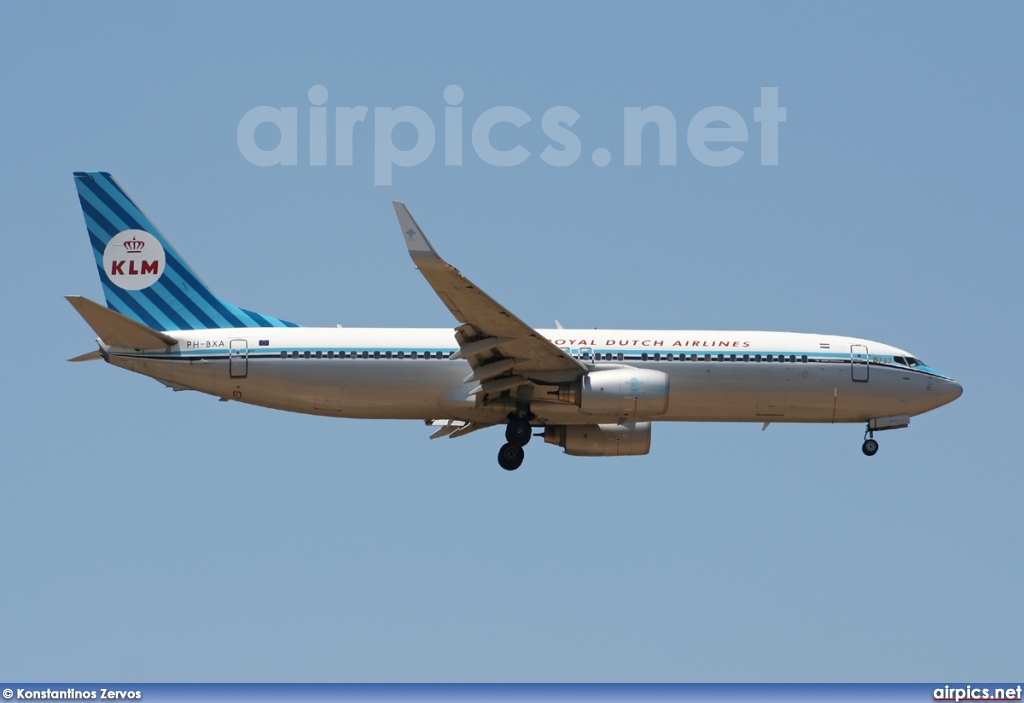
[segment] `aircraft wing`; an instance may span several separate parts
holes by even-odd
[[[440,257],[430,244],[404,204],[395,201],[394,205],[411,258],[442,301],[461,324],[456,330],[456,339],[460,349],[454,356],[468,360],[474,372],[465,380],[479,382],[473,393],[499,393],[533,381],[550,383],[574,380],[587,370],[585,366],[558,347],[493,299]]]

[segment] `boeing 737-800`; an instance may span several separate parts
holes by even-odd
[[[869,340],[835,335],[744,331],[689,331],[534,329],[494,300],[438,255],[404,205],[394,202],[404,241],[415,264],[458,323],[451,329],[306,327],[235,306],[215,296],[107,172],[75,172],[75,180],[107,306],[74,295],[67,298],[96,333],[99,348],[72,361],[96,359],[154,378],[175,390],[196,390],[219,398],[284,410],[337,417],[423,420],[435,429],[430,437],[458,437],[482,428],[504,425],[505,441],[497,458],[502,469],[517,469],[534,434],[576,456],[623,456],[649,453],[653,421],[696,421],[770,423],[861,423],[866,426],[862,451],[870,457],[878,451],[875,431],[908,427],[911,417],[945,405],[962,395],[961,385],[904,350]]]

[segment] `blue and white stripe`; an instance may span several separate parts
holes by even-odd
[[[215,296],[107,172],[75,172],[75,181],[96,261],[107,306],[154,329],[166,331],[202,329],[261,327],[298,327],[293,323],[239,308]],[[126,290],[112,283],[103,266],[104,250],[112,238],[120,232],[132,229],[143,230],[153,235],[165,249],[165,272],[156,283],[142,290]]]

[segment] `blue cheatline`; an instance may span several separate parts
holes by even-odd
[[[107,306],[154,329],[166,331],[200,329],[262,327],[297,327],[297,324],[240,308],[215,296],[112,177],[107,172],[74,172],[75,182],[94,254]],[[111,277],[116,272],[104,270],[104,253],[109,243],[117,234],[130,230],[142,230],[156,238],[164,250],[164,269],[153,284],[140,290],[129,290],[117,284]]]

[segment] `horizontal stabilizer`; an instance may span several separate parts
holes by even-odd
[[[73,362],[80,362],[98,360],[102,359],[102,355],[99,350],[96,350],[80,355],[68,360],[68,361]]]
[[[118,347],[136,349],[152,349],[175,346],[179,341],[174,338],[81,296],[66,296],[66,298],[105,344]]]

